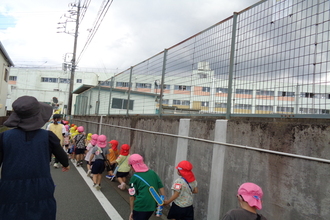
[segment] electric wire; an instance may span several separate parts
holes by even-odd
[[[93,25],[93,27],[83,48],[81,52],[78,57],[76,64],[78,64],[83,54],[84,53],[94,37],[103,20],[109,9],[112,4],[113,0],[104,0],[101,6],[96,19]]]

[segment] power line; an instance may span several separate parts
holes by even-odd
[[[76,63],[78,64],[83,54],[91,42],[95,35],[103,20],[109,9],[112,4],[113,0],[104,0],[97,15],[96,19],[94,22],[92,30],[91,30],[87,40],[80,54],[79,55]]]

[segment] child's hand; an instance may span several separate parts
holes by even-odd
[[[170,201],[168,200],[164,200],[164,204],[162,205],[166,206],[164,205],[169,205],[170,203]]]

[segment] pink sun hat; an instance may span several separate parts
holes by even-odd
[[[133,168],[135,172],[145,172],[149,170],[148,166],[145,164],[142,156],[138,154],[133,154],[129,157],[128,162],[131,166],[132,165]]]
[[[107,137],[104,135],[99,135],[97,141],[97,146],[103,148],[105,148],[107,144]]]
[[[91,137],[91,141],[89,142],[93,145],[96,145],[97,141],[99,135],[97,134],[93,134]]]
[[[239,187],[238,192],[238,194],[242,196],[245,202],[246,201],[251,207],[255,207],[260,210],[261,208],[262,210],[262,202],[263,192],[261,188],[257,185],[253,183],[247,182],[248,183],[244,183]]]

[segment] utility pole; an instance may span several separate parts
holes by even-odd
[[[65,22],[59,22],[58,24],[63,26],[56,28],[59,29],[64,29],[64,31],[59,31],[56,33],[66,33],[74,36],[74,42],[73,53],[72,57],[71,64],[70,84],[68,94],[68,98],[67,115],[71,116],[72,114],[73,87],[74,83],[74,79],[76,67],[76,53],[77,49],[78,33],[79,28],[80,10],[81,9],[80,4],[81,1],[79,0],[78,4],[74,3],[70,4],[71,8],[68,12],[69,12],[69,16],[65,15],[63,16],[67,19],[66,20]],[[75,22],[75,28],[74,33],[67,31],[67,22]],[[78,8],[76,10],[73,8]]]
[[[74,78],[76,66],[76,55],[77,45],[78,35],[80,11],[80,0],[78,2],[77,10],[76,23],[76,25],[74,37],[74,41],[73,56],[71,61],[72,65],[71,70],[70,85],[69,89],[68,108],[67,114],[70,116],[72,115],[72,107],[73,93]]]

